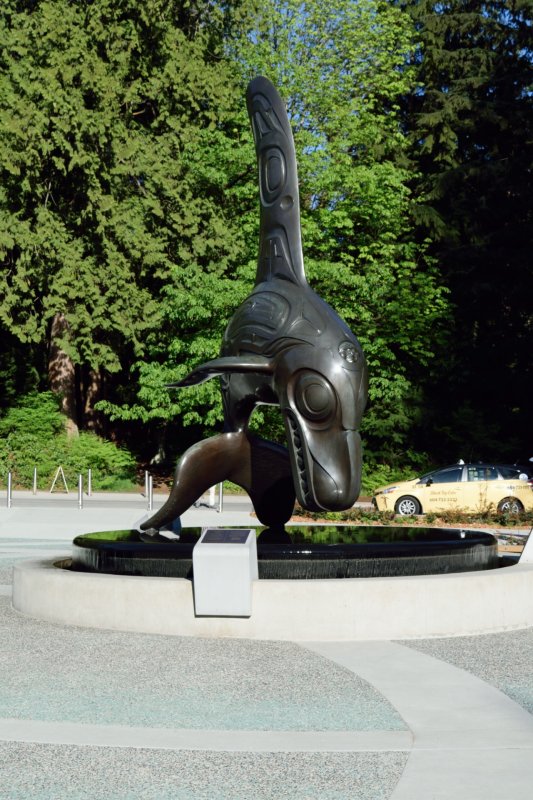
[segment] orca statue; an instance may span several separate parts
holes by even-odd
[[[247,104],[254,135],[259,170],[260,224],[259,258],[255,285],[249,297],[237,309],[225,331],[219,357],[202,364],[173,386],[186,387],[219,376],[224,406],[225,432],[191,446],[177,464],[173,487],[165,505],[139,527],[153,537],[190,507],[209,487],[224,480],[231,480],[248,491],[261,524],[281,528],[292,514],[296,497],[303,508],[310,510],[343,510],[352,506],[360,492],[361,464],[361,443],[358,429],[367,398],[367,367],[358,339],[330,306],[311,289],[306,280],[301,243],[298,184],[293,138],[285,108],[274,86],[262,76],[248,84]],[[254,408],[260,404],[278,405],[285,419],[287,448],[251,434],[247,426]]]

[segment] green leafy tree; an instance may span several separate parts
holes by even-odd
[[[225,323],[252,286],[257,255],[258,213],[254,148],[242,101],[247,80],[259,72],[271,77],[287,100],[299,155],[304,249],[310,283],[342,314],[362,340],[371,369],[371,406],[365,417],[366,438],[375,452],[403,450],[421,407],[420,377],[429,369],[447,303],[424,243],[414,237],[411,222],[413,207],[398,100],[414,83],[408,61],[413,48],[411,20],[394,5],[380,0],[333,0],[326,8],[317,2],[214,3],[203,0],[6,0],[0,13],[3,48],[0,58],[0,260],[4,278],[0,301],[0,324],[29,354],[43,385],[42,363],[48,360],[48,386],[63,395],[63,408],[72,422],[90,423],[96,407],[132,431],[139,420],[152,436],[178,418],[185,424],[217,425],[222,417],[216,381],[182,392],[170,393],[164,385],[183,376],[196,363],[216,355]],[[25,382],[11,369],[8,385],[11,396]]]
[[[413,203],[409,187],[408,140],[402,129],[399,101],[414,86],[414,71],[408,65],[414,46],[412,21],[396,5],[378,0],[334,0],[326,5],[315,1],[277,0],[261,7],[244,36],[231,43],[247,77],[261,72],[274,81],[286,101],[294,132],[299,166],[304,254],[309,281],[351,325],[363,344],[370,368],[370,406],[364,417],[363,429],[369,449],[389,454],[406,449],[408,434],[421,410],[420,379],[432,363],[447,304],[434,263],[426,256],[426,243],[416,239],[412,219]]]

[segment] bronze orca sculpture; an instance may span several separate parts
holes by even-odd
[[[224,335],[220,357],[199,366],[175,386],[183,388],[220,375],[225,417],[225,433],[200,442],[189,448],[177,464],[173,488],[165,505],[140,527],[150,534],[167,525],[192,505],[212,484],[230,479],[248,491],[260,522],[277,527],[290,519],[296,495],[300,504],[308,510],[341,510],[351,507],[359,495],[361,471],[361,442],[357,431],[367,399],[367,371],[364,355],[356,337],[330,306],[310,288],[305,277],[300,232],[298,183],[293,138],[286,111],[276,90],[266,78],[258,77],[247,86],[247,106],[254,134],[259,169],[260,211],[260,246],[255,288],[231,318]],[[255,407],[260,404],[279,405],[285,421],[288,449],[248,433],[248,422]]]

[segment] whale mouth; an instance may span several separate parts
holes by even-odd
[[[343,431],[339,443],[346,460],[345,469],[341,474],[337,471],[328,471],[327,464],[322,464],[314,458],[310,445],[295,414],[288,408],[285,413],[287,435],[294,487],[298,501],[302,507],[310,511],[341,511],[352,507],[359,493],[360,479],[360,449],[357,445],[358,435],[353,431]]]
[[[297,498],[302,506],[307,509],[314,510],[319,510],[319,507],[315,505],[310,486],[309,472],[308,468],[309,456],[306,450],[303,437],[301,431],[295,418],[291,411],[287,410],[285,414],[291,446],[290,451],[290,456],[293,469],[293,476]]]
[[[323,511],[329,508],[330,493],[336,494],[335,483],[313,458],[310,452],[300,426],[292,412],[288,409],[285,413],[286,426],[290,443],[289,452],[291,461],[293,481],[297,499],[301,506],[309,511]],[[324,499],[319,496],[325,492]]]

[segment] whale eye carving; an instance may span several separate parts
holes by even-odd
[[[360,359],[360,354],[358,350],[355,345],[351,342],[347,341],[343,341],[339,346],[339,353],[344,360],[351,364],[355,363]]]
[[[337,403],[334,389],[328,381],[320,375],[314,373],[301,376],[298,380],[295,389],[295,399],[296,405],[300,413],[310,421],[323,422],[335,413]]]

